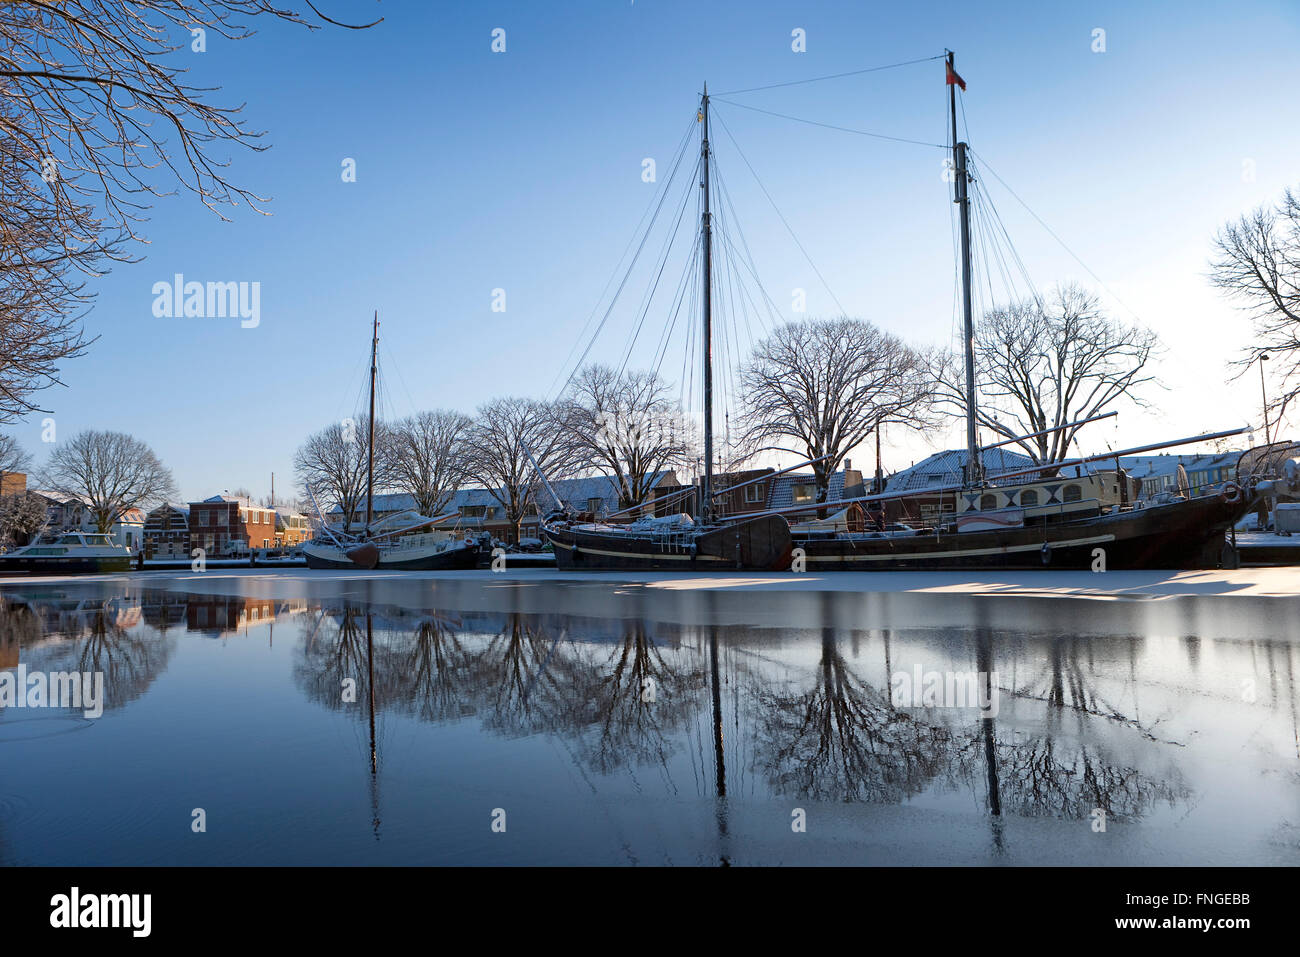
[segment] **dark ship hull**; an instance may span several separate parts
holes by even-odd
[[[1096,567],[1101,549],[1106,570],[1149,569],[1212,569],[1231,562],[1224,533],[1251,508],[1244,495],[1234,504],[1217,495],[1072,520],[1043,522],[998,530],[959,532],[950,528],[908,536],[881,536],[811,535],[795,539],[795,549],[802,549],[808,572],[833,571],[998,569],[1064,569],[1089,570]]]
[[[590,524],[557,522],[543,524],[543,533],[553,548],[559,570],[695,571],[714,570],[782,571],[789,568],[793,546],[788,524],[781,516],[766,516],[747,521],[674,533],[670,535],[640,534]]]
[[[308,569],[356,570],[361,569],[384,571],[389,570],[465,570],[477,568],[479,553],[478,547],[461,547],[423,555],[406,560],[396,559],[382,554],[375,566],[352,560],[336,549],[330,550],[338,553],[338,557],[330,557],[305,548],[304,555]]]

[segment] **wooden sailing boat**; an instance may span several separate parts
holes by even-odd
[[[713,499],[712,240],[710,193],[709,98],[706,84],[698,116],[701,123],[702,207],[701,211],[704,439],[703,471],[696,517],[681,515],[644,519],[627,524],[583,522],[568,512],[556,498],[559,509],[541,521],[541,532],[553,547],[559,569],[620,570],[674,569],[691,570],[703,568],[765,570],[783,570],[790,566],[792,548],[789,524],[781,515],[765,515],[746,520],[723,523],[716,522]]]
[[[800,530],[794,534],[796,553],[811,571],[907,569],[1011,568],[1136,569],[1213,568],[1222,564],[1235,566],[1235,554],[1224,534],[1247,513],[1254,498],[1253,483],[1244,477],[1204,492],[1189,488],[1168,504],[1150,504],[1137,500],[1140,483],[1119,468],[1118,457],[1239,434],[1240,429],[1043,465],[997,476],[985,475],[977,433],[973,336],[969,180],[966,143],[957,140],[955,72],[951,51],[946,62],[950,99],[956,203],[959,207],[966,403],[966,453],[961,484],[926,492],[952,495],[954,514],[928,526],[860,532]],[[848,501],[883,504],[884,500],[917,497],[913,492],[864,496],[830,505],[841,508]],[[1114,459],[1115,470],[1083,471],[1091,462]],[[781,510],[786,513],[827,508],[827,502],[804,509]]]
[[[377,523],[373,520],[373,494],[377,360],[379,325],[376,311],[373,326],[369,403],[366,504],[366,523],[361,533],[357,535],[331,529],[323,514],[319,514],[321,536],[303,545],[303,553],[309,568],[322,569],[438,570],[445,569],[471,569],[476,567],[481,544],[473,538],[457,536],[442,532],[414,533],[435,525],[440,519],[423,516],[413,511],[396,515]]]

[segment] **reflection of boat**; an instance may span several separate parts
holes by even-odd
[[[373,326],[366,498],[366,523],[360,535],[332,530],[321,514],[321,530],[326,540],[314,539],[303,544],[302,551],[308,567],[314,569],[357,569],[430,570],[474,569],[478,561],[480,544],[476,539],[443,532],[413,533],[436,524],[440,520],[412,512],[392,517],[378,524],[373,523],[373,461],[378,332],[379,324],[376,312]]]
[[[67,532],[51,542],[37,542],[0,555],[0,570],[58,574],[74,572],[104,572],[129,570],[132,559],[131,550],[125,545],[115,543],[109,534]]]
[[[701,125],[701,223],[699,237],[703,265],[701,289],[704,429],[703,474],[700,488],[698,521],[686,515],[659,516],[621,525],[582,521],[562,508],[544,519],[540,529],[553,548],[559,569],[679,570],[712,569],[784,570],[790,566],[791,540],[787,519],[777,514],[723,524],[715,521],[713,498],[713,437],[712,292],[712,226],[710,203],[709,97],[706,85],[698,115]]]

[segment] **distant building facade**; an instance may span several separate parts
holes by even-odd
[[[147,557],[190,557],[190,510],[188,506],[170,503],[165,503],[148,513],[144,527],[144,539]]]
[[[272,548],[276,542],[276,519],[274,510],[251,505],[245,500],[222,494],[213,496],[200,502],[189,502],[189,531],[191,548],[203,548],[208,555],[216,556],[256,548]]]

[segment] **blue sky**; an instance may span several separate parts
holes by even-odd
[[[155,203],[142,263],[120,266],[95,284],[100,296],[86,326],[100,341],[65,367],[66,387],[41,394],[63,439],[84,428],[120,429],[147,441],[173,469],[185,500],[245,485],[257,495],[291,486],[293,451],[307,433],[355,412],[362,396],[371,313],[380,311],[388,413],[447,406],[468,411],[497,394],[547,396],[656,187],[641,180],[643,158],[656,158],[662,176],[705,80],[716,93],[956,52],[972,147],[1104,282],[1111,311],[1155,327],[1167,344],[1154,411],[1125,413],[1084,444],[1135,443],[1242,424],[1259,416],[1258,378],[1226,383],[1224,360],[1248,340],[1247,323],[1204,281],[1213,233],[1226,220],[1300,183],[1300,129],[1294,121],[1294,51],[1300,38],[1300,10],[1293,2],[1195,3],[697,3],[372,3],[331,0],[324,9],[356,21],[380,11],[387,19],[372,31],[303,30],[269,22],[241,43],[209,36],[206,54],[181,53],[196,85],[221,85],[216,102],[240,104],[271,150],[234,153],[233,179],[271,199],[264,217],[239,208],[225,224],[184,193]],[[719,102],[715,106],[843,308],[923,345],[948,344],[953,330],[953,253],[941,151],[800,125]],[[947,135],[942,67],[938,61],[855,77],[719,98],[824,122],[941,144]],[[722,132],[717,155],[765,287],[789,319],[792,289],[807,289],[807,317],[838,311]],[[151,287],[179,272],[189,280],[261,282],[261,324],[247,330],[235,319],[155,318]],[[1036,285],[1075,278],[1103,290],[995,181],[987,186]],[[887,436],[887,468],[903,467],[949,437]],[[618,360],[633,317],[624,309],[593,348],[592,358]],[[10,428],[41,462],[40,414]],[[506,29],[507,52],[491,53],[491,30]],[[806,30],[807,52],[791,51],[792,29]],[[357,182],[342,182],[343,159],[356,159]],[[506,289],[507,311],[491,311],[493,289]],[[1093,53],[1093,29],[1106,30],[1106,52]]]

